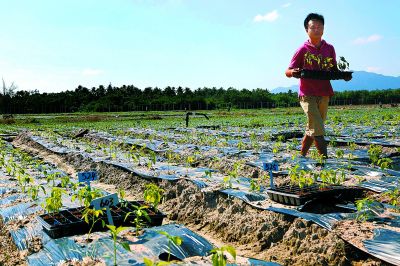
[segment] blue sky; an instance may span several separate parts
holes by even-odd
[[[253,89],[260,88],[273,89],[277,87],[297,84],[297,80],[285,78],[284,72],[294,52],[307,38],[303,25],[304,17],[311,12],[321,13],[325,18],[325,30],[324,39],[335,46],[337,55],[346,57],[352,70],[363,70],[393,76],[400,76],[400,33],[399,2],[395,0],[378,1],[370,0],[307,1],[241,0],[168,0],[24,0],[12,1],[0,0],[1,15],[0,20],[0,74],[8,85],[13,81],[21,91],[37,89],[41,92],[56,92],[75,89],[79,85],[90,88],[111,83],[115,86],[132,84],[142,89],[148,86],[154,87],[181,86],[196,89],[200,87],[229,87]]]

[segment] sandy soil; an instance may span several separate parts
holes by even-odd
[[[2,219],[0,217],[0,265],[8,266],[17,265],[27,265],[25,261],[26,252],[20,252],[15,245],[12,239],[8,229],[4,226]]]

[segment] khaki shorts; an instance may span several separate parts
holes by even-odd
[[[329,96],[302,96],[298,99],[300,99],[300,104],[307,117],[306,135],[311,136],[322,136],[325,134],[324,123],[326,119],[329,101]]]

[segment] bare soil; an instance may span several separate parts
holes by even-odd
[[[22,252],[18,250],[18,249],[14,243],[8,229],[5,226],[0,216],[0,265],[9,266],[15,265],[19,265],[22,266],[27,265],[25,261],[26,252]]]

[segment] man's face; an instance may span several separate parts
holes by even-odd
[[[308,23],[308,27],[306,31],[310,38],[321,38],[323,34],[324,30],[324,26],[320,21],[316,20],[310,20]]]

